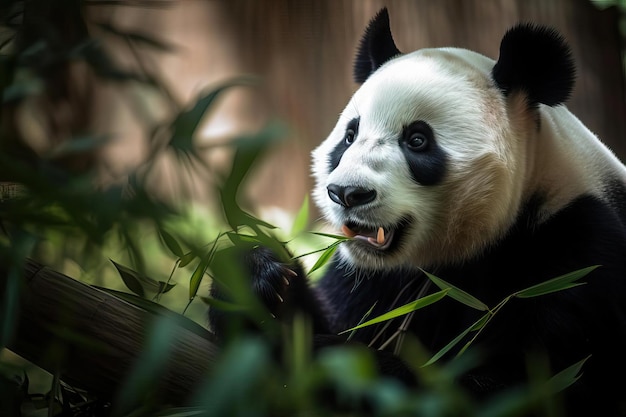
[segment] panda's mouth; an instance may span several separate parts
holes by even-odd
[[[396,228],[392,228],[380,226],[376,227],[361,225],[354,222],[346,222],[341,229],[343,234],[350,238],[366,243],[375,249],[383,251],[389,249],[394,241],[397,229]]]

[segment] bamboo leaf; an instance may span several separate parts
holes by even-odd
[[[345,236],[341,235],[331,234],[320,232],[311,232],[312,234],[324,237],[331,238],[342,241],[349,240],[352,238]]]
[[[112,295],[125,301],[130,304],[134,305],[143,309],[156,315],[160,315],[175,314],[170,310],[162,305],[148,299],[137,296],[137,295],[115,290],[108,288],[94,285],[93,287],[97,289]]]
[[[330,260],[337,249],[340,242],[335,242],[329,246],[322,254],[318,259],[311,269],[309,270],[308,274],[310,274],[317,270],[326,264]]]
[[[450,291],[446,289],[418,299],[414,301],[392,310],[386,313],[340,333],[341,334],[354,331],[355,330],[402,316],[430,305],[440,300]]]
[[[205,256],[201,260],[194,271],[190,279],[189,292],[189,298],[190,302],[195,298],[201,282],[215,254],[216,247],[219,240],[222,235],[220,232],[214,241],[212,246]]]
[[[359,321],[358,325],[362,324],[371,314],[378,303],[378,301],[376,301],[368,310]],[[354,335],[356,331],[357,330],[352,330],[354,331],[351,331],[347,338],[348,341],[351,340]]]
[[[308,195],[306,195],[302,204],[294,220],[293,227],[292,225],[291,235],[295,236],[299,234],[305,230],[308,224],[309,216],[309,199]]]
[[[192,300],[195,296],[199,288],[201,282],[208,267],[210,263],[209,254],[207,256],[200,260],[190,279],[189,292],[189,299]]]
[[[174,237],[163,229],[159,229],[159,234],[164,243],[169,250],[176,256],[182,259],[185,255],[180,245]]]
[[[186,266],[192,261],[196,258],[196,254],[192,251],[189,252],[180,257],[180,261],[178,265],[179,268],[182,268]]]
[[[225,233],[234,246],[239,246],[252,243],[250,244],[258,245],[261,243],[259,238],[255,236],[251,235],[244,234],[237,232],[231,232],[233,231]]]
[[[550,378],[547,382],[547,388],[553,393],[557,393],[565,389],[575,383],[580,377],[582,368],[585,363],[591,356],[591,354],[585,358],[577,362],[561,371]]]
[[[489,309],[487,305],[481,301],[474,297],[468,293],[449,283],[423,270],[421,271],[436,285],[441,289],[450,289],[447,295],[456,300],[472,308],[482,311],[486,311]]]
[[[243,210],[238,204],[237,199],[239,189],[244,180],[251,170],[255,162],[267,149],[270,143],[274,142],[284,134],[284,128],[279,122],[271,122],[253,137],[243,137],[233,141],[236,148],[232,161],[231,171],[222,184],[218,189],[221,200],[223,213],[228,224],[233,230],[237,230],[242,226],[248,226],[258,234],[261,233],[258,227],[260,226],[271,229],[275,227],[252,216]]]
[[[347,240],[352,239],[345,236],[336,235],[319,232],[310,232],[312,234],[337,240],[327,247],[323,249],[319,249],[299,255],[294,257],[294,259],[300,258],[311,255],[316,253],[323,252],[323,253],[311,270],[308,272],[310,273],[318,269],[322,266],[325,265],[332,256],[336,250],[338,245],[343,242]]]
[[[522,290],[515,293],[514,296],[520,298],[525,298],[536,297],[558,291],[561,291],[578,285],[582,285],[582,283],[576,284],[571,284],[575,281],[580,279],[596,269],[600,265],[595,265],[568,273]]]
[[[295,256],[294,259],[298,259],[321,252],[329,251],[329,249],[335,248],[341,243],[347,240],[352,239],[347,237],[316,232],[311,232],[311,234],[317,235],[321,236],[335,239],[336,241],[329,246],[325,248],[318,249]],[[313,271],[308,271],[311,272]]]
[[[116,397],[116,401],[112,409],[112,415],[126,415],[132,410],[141,405],[141,401],[150,391],[151,386],[150,382],[159,379],[162,375],[162,364],[166,362],[172,351],[174,345],[173,340],[177,321],[170,316],[157,316],[153,323],[143,343],[141,353],[133,363],[128,375],[124,380],[120,388],[120,395]]]
[[[238,304],[232,303],[214,298],[210,297],[201,296],[200,299],[206,304],[213,308],[218,309],[222,311],[233,312],[240,312],[247,311],[247,308]]]
[[[248,218],[248,222],[244,224],[256,225],[272,230],[277,229],[277,226],[271,224],[263,220],[259,219],[259,218],[248,213],[244,212],[244,215]]]
[[[127,288],[133,292],[141,297],[145,297],[145,292],[140,280],[139,275],[137,272],[118,264],[111,260],[111,261],[117,270],[119,274]]]
[[[293,259],[297,259],[301,258],[318,253],[325,251],[328,247],[327,248],[323,248],[314,250],[309,252],[304,253],[293,257]]]
[[[171,284],[161,281],[155,280],[129,268],[119,264],[111,260],[128,289],[139,296],[144,297],[146,290],[153,292],[165,293],[171,290],[176,284]]]
[[[264,342],[258,337],[254,338],[249,336],[240,338],[238,343],[228,344],[203,384],[195,390],[194,396],[188,402],[203,408],[203,416],[256,415],[262,415],[258,408],[253,407],[258,404],[259,392],[264,390],[273,378],[274,368],[270,368],[271,360],[270,344]],[[239,409],[232,405],[237,404]]]
[[[207,111],[221,94],[232,87],[252,84],[252,79],[242,77],[230,81],[207,93],[199,97],[191,108],[180,113],[172,123],[173,133],[168,145],[176,151],[186,153],[190,153],[194,150],[193,139],[193,134],[197,129]]]
[[[167,293],[168,292],[175,287],[176,284],[171,284],[168,282],[158,281],[159,289],[158,293],[161,294]]]
[[[477,321],[470,326],[450,342],[423,365],[421,366],[424,367],[433,364],[447,353],[470,333],[470,332],[479,330],[486,324],[491,316],[490,311],[484,315]],[[463,349],[463,352],[468,346],[467,344]]]

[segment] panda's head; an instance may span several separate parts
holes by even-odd
[[[387,10],[383,9],[370,23],[361,41],[354,64],[354,78],[361,85],[349,102],[329,136],[313,153],[313,171],[316,181],[314,198],[327,220],[339,230],[353,238],[341,245],[340,256],[351,265],[369,269],[394,268],[404,266],[428,267],[442,263],[461,262],[497,240],[513,223],[525,196],[528,145],[541,134],[540,112],[542,107],[560,105],[568,96],[573,86],[574,69],[569,50],[559,35],[550,29],[522,24],[508,31],[501,43],[500,57],[497,62],[472,51],[454,48],[426,49],[402,55],[396,47],[390,31]]]

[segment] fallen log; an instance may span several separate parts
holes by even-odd
[[[157,313],[134,305],[104,291],[71,278],[31,260],[27,260],[20,278],[22,282],[13,332],[7,347],[12,351],[53,374],[59,373],[62,380],[105,399],[114,398],[132,373],[146,346],[152,327],[165,316],[162,311]],[[192,321],[173,312],[169,312],[174,323],[166,340],[167,359],[157,374],[153,392],[161,403],[174,405],[183,404],[206,376],[217,355],[218,349],[210,332]],[[4,301],[7,293],[8,273],[0,273],[0,299]]]

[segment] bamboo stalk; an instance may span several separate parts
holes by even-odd
[[[7,347],[14,352],[51,373],[59,371],[64,381],[84,389],[103,398],[113,398],[132,370],[135,362],[145,347],[147,334],[158,315],[124,301],[110,294],[64,275],[31,260],[26,260],[22,276],[24,284],[19,304],[15,332]],[[158,402],[177,405],[185,402],[206,375],[217,354],[218,348],[213,342],[212,334],[200,326],[195,327],[188,324],[175,326],[169,341],[169,356],[156,383]],[[4,273],[0,275],[0,296],[5,290],[8,276]]]

